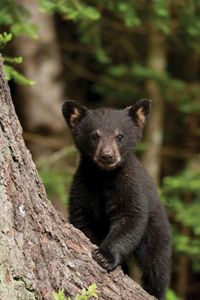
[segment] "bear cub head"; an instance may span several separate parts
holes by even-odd
[[[150,111],[150,100],[140,100],[133,105],[123,109],[99,108],[101,109],[88,109],[77,102],[73,100],[68,100],[63,104],[62,109],[63,115],[71,131],[75,144],[79,151],[82,158],[88,159],[101,169],[109,171],[115,169],[124,163],[129,157],[133,153],[133,149],[140,139],[142,135],[142,130],[145,124]]]

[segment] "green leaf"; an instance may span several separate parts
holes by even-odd
[[[96,52],[96,56],[99,62],[104,63],[102,64],[106,64],[110,62],[110,59],[107,55],[103,48],[99,47],[100,48],[97,48]]]
[[[99,297],[96,295],[100,292],[97,289],[97,288],[96,284],[93,284],[89,286],[88,289],[86,289],[84,288],[81,292],[81,294],[77,294],[74,299],[75,300],[89,300],[91,298],[95,298]],[[64,291],[62,290],[63,291],[55,292],[54,290],[53,294],[54,300],[73,300],[69,297],[65,298]]]
[[[4,64],[3,69],[7,80],[11,80],[12,79],[16,81],[18,83],[24,85],[30,85],[30,86],[35,84],[35,81],[33,81],[27,78],[22,74],[16,70],[11,66]]]
[[[53,291],[53,296],[54,300],[68,300],[66,299],[70,300],[72,298],[66,298],[63,290],[62,290],[58,292]]]
[[[81,11],[82,15],[93,21],[99,20],[101,16],[101,15],[97,9],[93,7],[89,7],[88,5],[88,7],[84,7]]]
[[[108,73],[112,76],[116,77],[120,77],[126,75],[128,72],[128,67],[126,65],[122,65],[122,64],[120,65],[114,65],[112,66],[108,69]]]
[[[6,44],[10,41],[11,41],[13,37],[11,33],[3,32],[5,33],[0,34],[0,44],[3,43],[1,44]]]
[[[38,37],[38,30],[37,25],[33,24],[23,23],[16,23],[12,25],[11,28],[12,33],[17,36],[26,35],[32,38],[33,39],[37,39]]]
[[[4,62],[12,63],[21,64],[23,62],[23,58],[21,57],[8,57],[4,56],[3,59]]]
[[[173,290],[170,289],[167,291],[166,300],[180,300],[182,299],[178,297]]]

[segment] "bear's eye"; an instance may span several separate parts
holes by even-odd
[[[94,131],[91,135],[92,139],[94,140],[98,140],[100,138],[100,134],[97,130],[95,133]]]
[[[123,134],[119,133],[116,135],[116,139],[119,141],[121,141],[123,138],[124,137]]]

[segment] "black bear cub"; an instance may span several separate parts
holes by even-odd
[[[159,299],[163,299],[169,283],[170,273],[170,259],[171,255],[169,223],[164,210],[160,202],[153,182],[134,154],[133,149],[141,138],[143,128],[150,110],[150,104],[148,100],[139,100],[135,105],[122,109],[112,109],[108,108],[96,109],[89,109],[70,99],[64,103],[62,109],[64,117],[71,131],[76,146],[80,153],[80,162],[72,184],[70,196],[70,222],[79,229],[94,243],[100,247],[93,252],[93,258],[104,268],[109,272],[123,263],[130,254],[134,255],[142,271],[142,283],[145,290]]]

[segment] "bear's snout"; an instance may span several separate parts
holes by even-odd
[[[100,155],[100,160],[105,163],[113,163],[114,161],[114,153],[110,150],[105,150],[107,151],[102,151]]]
[[[94,157],[94,161],[97,163],[100,168],[109,170],[114,168],[119,165],[119,164],[121,161],[121,155],[120,155],[118,147],[115,141],[109,141],[109,142],[106,146],[105,143],[103,141],[99,141]]]

